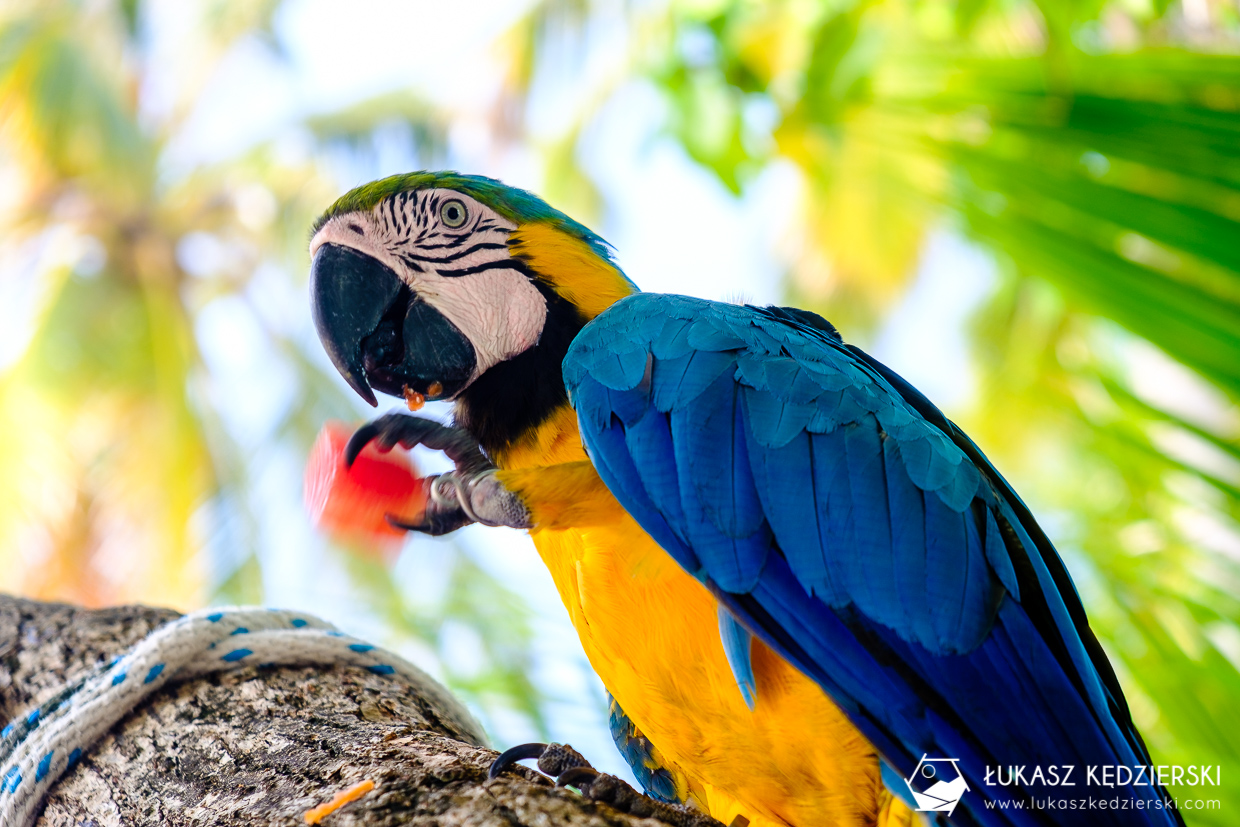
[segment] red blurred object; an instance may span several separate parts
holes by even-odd
[[[424,512],[428,496],[426,481],[418,476],[418,471],[407,452],[398,447],[387,453],[380,452],[372,443],[364,448],[350,469],[344,466],[344,451],[354,429],[344,423],[331,420],[323,426],[310,453],[304,477],[304,500],[313,525],[340,539],[375,547],[387,557],[396,552],[405,533],[389,525],[384,516],[389,514],[405,522],[417,522]]]

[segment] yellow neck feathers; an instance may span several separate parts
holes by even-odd
[[[512,255],[528,264],[554,290],[567,301],[578,308],[587,319],[593,319],[617,301],[635,292],[635,289],[614,264],[602,257],[584,241],[545,223],[527,223],[519,227],[509,238],[509,248]]]

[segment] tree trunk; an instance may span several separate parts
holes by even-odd
[[[374,789],[324,819],[329,827],[396,825],[588,825],[598,827],[663,824],[632,817],[552,785],[531,769],[487,781],[487,769],[496,754],[445,711],[403,682],[358,668],[245,668],[168,685],[156,692],[89,749],[48,794],[39,827],[110,827],[114,825],[303,825],[303,813],[364,780],[373,780]],[[63,685],[122,652],[158,626],[178,616],[174,611],[137,606],[95,610],[0,596],[0,719],[7,721],[53,696]]]

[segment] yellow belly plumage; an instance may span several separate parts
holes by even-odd
[[[522,495],[539,525],[531,535],[555,582],[593,668],[629,718],[655,746],[681,790],[725,824],[740,813],[754,825],[896,825],[912,823],[912,813],[882,787],[875,751],[817,685],[755,639],[752,650],[757,702],[751,712],[737,686],[720,641],[715,597],[682,569],[620,507],[585,460],[571,410],[566,409],[543,426],[529,442],[497,457],[505,484]]]

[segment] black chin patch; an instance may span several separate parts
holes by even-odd
[[[547,301],[547,318],[538,344],[515,356],[488,369],[461,394],[456,411],[457,424],[465,427],[478,438],[486,451],[492,452],[506,448],[529,434],[558,410],[569,404],[563,380],[563,361],[572,340],[587,322],[579,309],[542,282],[535,279],[534,283]]]
[[[470,381],[476,365],[476,353],[469,339],[446,317],[410,291],[408,287],[403,287],[401,293],[392,304],[373,332],[362,341],[362,351],[366,377],[371,386],[380,392],[400,397],[407,388],[433,400],[455,396]]]

